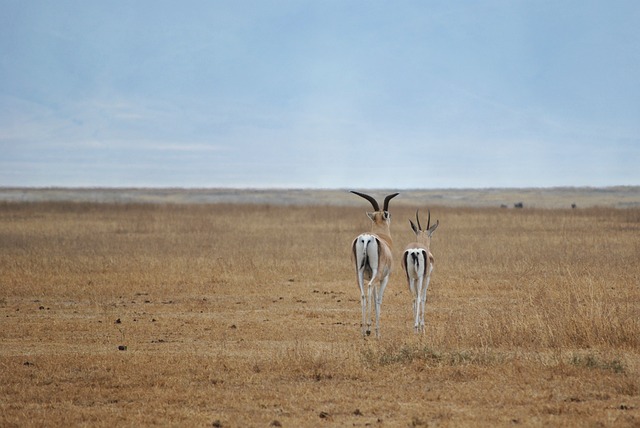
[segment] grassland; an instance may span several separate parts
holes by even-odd
[[[441,220],[431,246],[437,262],[428,296],[425,336],[412,333],[411,299],[398,264],[391,277],[382,310],[382,339],[360,337],[360,302],[348,248],[354,236],[369,228],[364,206],[339,205],[193,204],[122,204],[51,202],[0,202],[0,426],[120,425],[225,426],[640,426],[640,208],[514,209],[431,206],[432,217]],[[411,237],[408,221],[418,206],[398,200],[391,208],[396,258]]]

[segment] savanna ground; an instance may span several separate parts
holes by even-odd
[[[441,220],[431,245],[437,263],[428,294],[425,336],[412,332],[411,299],[398,262],[387,289],[382,309],[382,339],[361,338],[359,293],[349,255],[350,240],[369,228],[366,200],[353,205],[177,204],[119,204],[67,202],[0,202],[0,426],[123,425],[223,426],[640,426],[640,208],[514,209],[431,206],[432,218]],[[407,219],[426,206],[401,201],[402,195],[391,202],[396,258],[412,237]]]

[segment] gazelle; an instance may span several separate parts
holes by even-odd
[[[426,300],[426,295],[434,265],[434,258],[430,250],[431,237],[439,224],[438,220],[435,225],[430,226],[430,210],[428,216],[428,221],[426,229],[422,229],[420,224],[418,211],[416,211],[416,218],[417,226],[409,219],[411,227],[416,236],[416,242],[410,243],[405,249],[402,260],[402,266],[406,273],[409,288],[413,296],[414,331],[424,333],[424,315]]]
[[[389,194],[385,197],[382,211],[378,203],[373,197],[355,191],[351,192],[369,201],[372,205],[374,212],[366,212],[372,223],[371,232],[359,235],[352,243],[352,259],[356,266],[357,279],[361,294],[362,316],[362,333],[364,337],[370,335],[372,304],[375,304],[375,312],[376,322],[375,329],[376,337],[380,337],[380,309],[384,293],[392,268],[392,241],[390,233],[390,223],[391,217],[388,211],[389,201],[400,193]],[[369,280],[366,291],[364,283],[365,279]]]

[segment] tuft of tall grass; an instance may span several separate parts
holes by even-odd
[[[418,364],[424,367],[435,367],[469,365],[490,365],[495,363],[502,357],[494,353],[488,352],[487,349],[436,349],[428,345],[421,343],[391,343],[378,347],[366,347],[360,351],[361,359],[364,365],[371,368],[397,365],[404,366]]]
[[[625,373],[625,365],[618,359],[604,360],[593,354],[590,353],[585,355],[575,354],[570,358],[570,364],[580,367],[586,367],[592,369],[609,370],[615,373]]]

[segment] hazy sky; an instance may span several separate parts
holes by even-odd
[[[110,186],[396,188],[585,186],[640,185],[640,1],[556,1],[534,0],[410,1],[340,0],[65,1],[0,0],[0,186]]]

